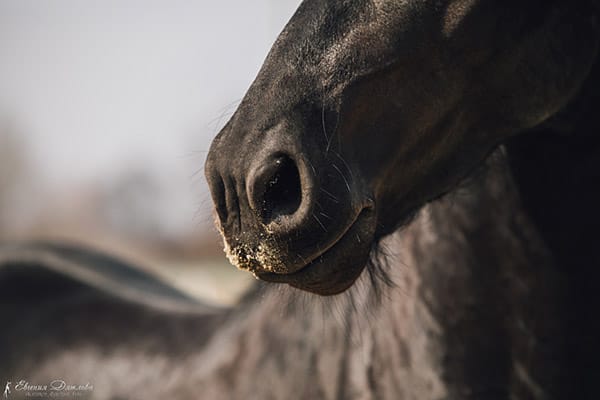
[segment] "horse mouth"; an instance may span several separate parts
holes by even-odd
[[[285,283],[300,289],[321,295],[333,295],[341,293],[350,287],[360,275],[368,260],[375,230],[374,213],[373,209],[369,207],[361,210],[357,217],[340,236],[335,242],[307,263],[300,269],[292,273],[284,274],[269,272],[256,272],[255,275],[262,280],[277,283]]]

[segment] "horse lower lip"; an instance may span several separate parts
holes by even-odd
[[[336,241],[332,243],[329,247],[315,257],[301,268],[291,273],[286,274],[282,274],[270,272],[266,272],[256,273],[256,275],[259,279],[270,282],[279,283],[285,283],[307,272],[307,270],[321,263],[319,261],[336,250],[339,243],[343,241],[352,230],[362,221],[364,213],[370,209],[364,208],[354,220],[340,236]]]
[[[318,254],[316,255],[301,268],[291,273],[285,274],[278,274],[274,273],[274,275],[292,276],[296,274],[300,273],[317,262],[320,259],[327,254],[332,250],[334,250],[336,246],[347,234],[354,226],[358,222],[358,218],[353,221],[353,223],[349,225],[337,239],[328,247]],[[272,274],[271,272],[267,274]]]

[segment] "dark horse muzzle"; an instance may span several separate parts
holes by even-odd
[[[306,126],[293,126],[289,123],[278,124],[260,135],[248,135],[252,139],[240,141],[234,130],[237,121],[235,116],[230,125],[223,130],[213,144],[206,165],[206,173],[216,207],[217,221],[225,242],[225,251],[231,263],[266,281],[287,283],[302,289],[322,294],[334,294],[344,290],[352,284],[366,264],[375,228],[374,210],[372,201],[361,189],[349,164],[333,148],[317,151],[324,144],[301,140]],[[224,154],[235,154],[231,158]]]

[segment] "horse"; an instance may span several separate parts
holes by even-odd
[[[600,195],[592,189],[600,174],[600,121],[596,112],[600,74],[598,59],[600,7],[598,1],[478,1],[304,0],[277,40],[239,107],[212,143],[205,169],[228,259],[263,281],[233,309],[219,309],[186,297],[132,266],[89,250],[45,244],[8,245],[0,249],[1,378],[36,385],[56,378],[79,384],[93,383],[93,391],[78,394],[101,399],[135,398],[290,399],[591,399],[597,397],[600,321],[598,295],[600,256],[596,250]]]

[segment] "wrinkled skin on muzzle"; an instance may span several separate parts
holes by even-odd
[[[449,191],[507,137],[536,126],[560,110],[576,92],[587,75],[597,51],[598,26],[590,1],[573,8],[567,1],[361,1],[305,0],[272,48],[258,76],[231,119],[213,141],[205,168],[216,210],[216,222],[224,238],[226,253],[233,264],[267,281],[282,282],[322,295],[337,294],[352,285],[363,269],[377,240],[400,227],[421,206]]]

